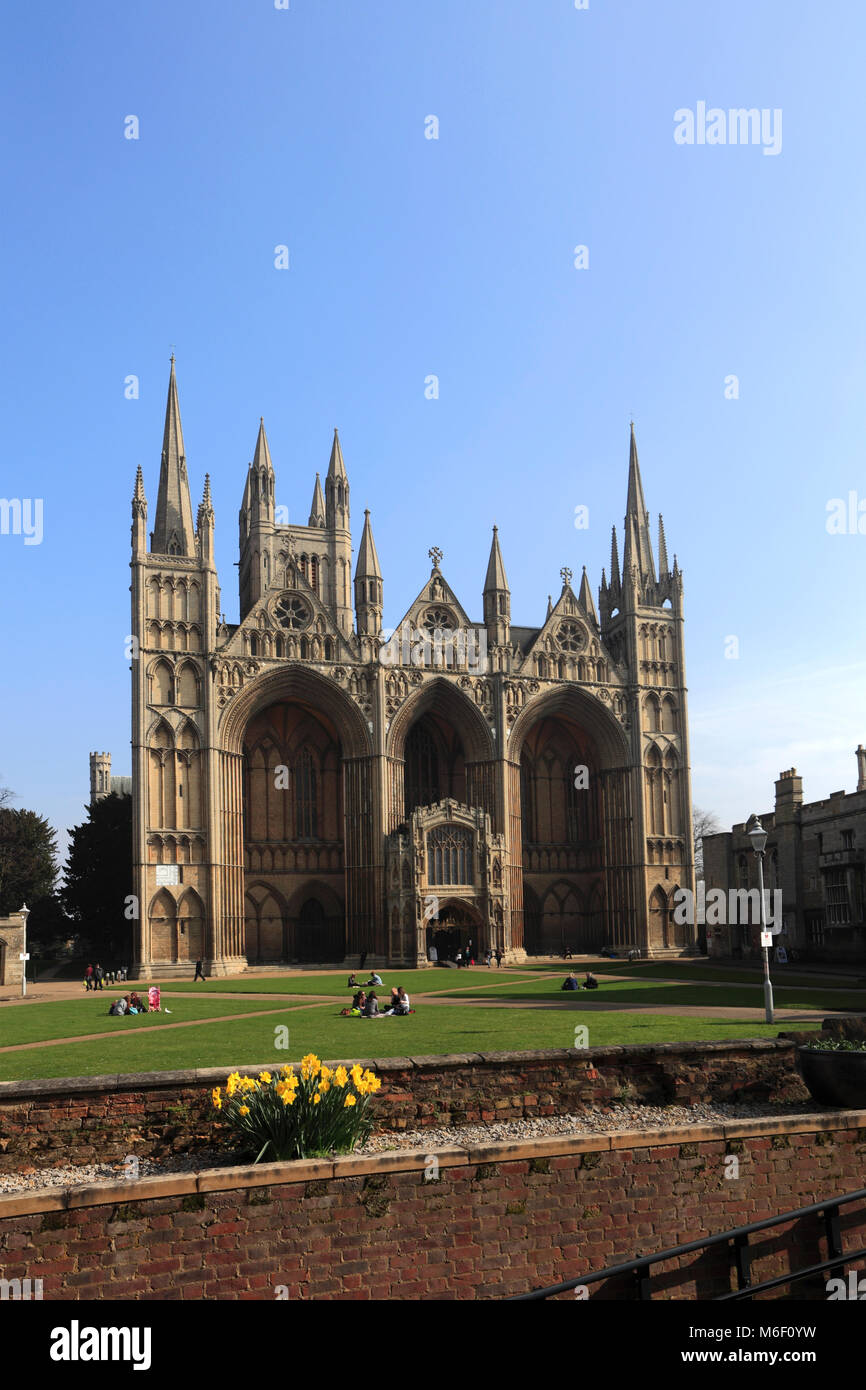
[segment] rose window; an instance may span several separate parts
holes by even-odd
[[[423,621],[423,628],[430,633],[440,630],[454,630],[457,625],[453,615],[447,608],[436,607],[428,610]]]
[[[572,622],[563,622],[560,626],[557,633],[557,639],[560,649],[566,652],[579,652],[584,646],[586,642],[586,635],[584,630],[579,624]]]
[[[293,595],[282,595],[274,605],[273,612],[276,622],[283,628],[293,630],[299,630],[308,626],[312,616],[310,608],[300,597]]]

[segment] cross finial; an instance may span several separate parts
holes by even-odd
[[[566,566],[560,570],[560,577],[562,578],[564,587],[565,586],[569,585],[572,578],[572,570]]]
[[[432,560],[434,569],[438,569],[443,556],[442,550],[439,547],[435,546],[428,551],[428,557]]]

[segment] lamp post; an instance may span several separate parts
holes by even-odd
[[[758,863],[760,914],[760,925],[763,942],[766,929],[763,871],[763,860],[768,836],[757,816],[753,815],[750,820],[751,828],[747,831]],[[763,943],[763,982],[765,1013],[765,1021],[771,1025],[774,1021],[774,1001],[769,969],[769,947]]]
[[[22,942],[23,950],[20,956],[22,963],[22,998],[26,998],[26,969],[29,956],[26,949],[26,933],[27,921],[31,912],[24,903],[19,911],[19,915],[23,920],[23,935]]]

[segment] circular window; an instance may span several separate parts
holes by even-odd
[[[299,596],[292,594],[285,594],[275,601],[273,608],[273,616],[278,625],[288,630],[299,630],[308,626],[311,620],[312,614],[309,605]]]
[[[566,621],[560,624],[556,636],[560,649],[566,652],[579,652],[585,646],[587,638],[586,633],[582,626],[575,622]]]
[[[432,633],[438,630],[453,630],[458,626],[451,611],[443,607],[435,607],[428,610],[423,620],[422,628]]]

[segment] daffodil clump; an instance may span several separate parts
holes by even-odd
[[[220,1120],[255,1160],[281,1161],[350,1151],[367,1137],[373,1125],[368,1100],[382,1087],[378,1076],[360,1066],[329,1068],[313,1053],[302,1058],[297,1073],[293,1065],[284,1065],[278,1073],[260,1072],[257,1078],[233,1073],[227,1077],[225,1088],[217,1087],[212,1091],[212,1102]]]

